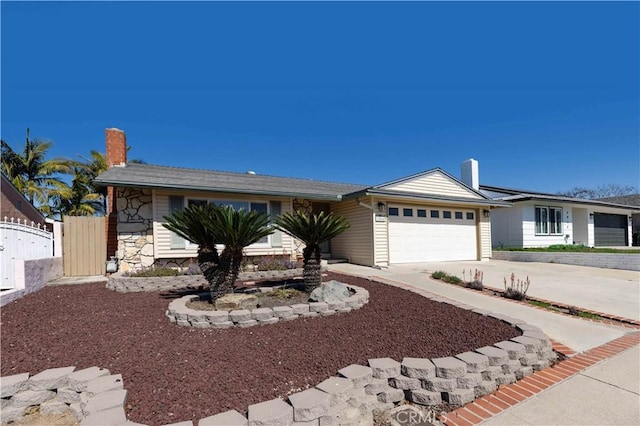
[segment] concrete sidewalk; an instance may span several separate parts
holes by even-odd
[[[406,283],[475,307],[521,319],[540,328],[551,338],[562,343],[578,353],[603,344],[626,334],[632,330],[621,327],[604,325],[525,306],[479,293],[431,279],[429,274],[425,273],[423,269],[415,269],[399,267],[392,267],[380,270],[372,268],[349,264],[333,264],[328,266],[330,271],[346,273],[389,283],[398,282]]]
[[[490,426],[507,425],[640,425],[640,346],[635,346],[580,373],[512,407],[481,424]]]

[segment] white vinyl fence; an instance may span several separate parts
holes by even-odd
[[[53,233],[46,230],[42,224],[17,220],[13,218],[9,219],[5,217],[0,223],[0,290],[6,290],[15,288],[15,261],[20,260],[27,260],[47,258],[54,256],[53,245]]]

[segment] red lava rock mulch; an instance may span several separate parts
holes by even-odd
[[[518,335],[517,330],[491,318],[432,301],[411,292],[359,278],[331,274],[327,277],[369,289],[371,301],[362,308],[350,313],[310,319],[300,319],[271,325],[229,330],[197,329],[174,325],[164,316],[169,301],[165,293],[116,293],[99,284],[49,287],[3,307],[1,313],[1,376],[27,372],[36,373],[45,369],[73,365],[79,369],[94,366],[106,368],[114,374],[121,373],[128,393],[128,415],[131,420],[147,424],[160,424],[199,419],[231,409],[246,413],[248,405],[287,395],[315,385],[353,363],[366,365],[369,358],[388,357],[401,361],[403,357],[444,357],[489,345]]]

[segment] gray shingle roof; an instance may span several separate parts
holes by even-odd
[[[290,196],[332,200],[340,200],[342,195],[365,189],[369,186],[340,183],[325,182],[306,179],[288,178],[255,174],[227,172],[142,164],[129,164],[123,167],[113,167],[99,175],[95,180],[97,184],[107,186],[121,186],[155,188],[197,190],[221,192],[232,192],[249,194]]]
[[[629,195],[610,197],[597,199],[600,201],[608,202],[627,205],[633,206],[640,207],[640,194],[633,194]]]

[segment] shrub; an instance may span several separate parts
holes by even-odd
[[[123,276],[132,277],[159,277],[176,276],[180,275],[180,271],[167,267],[153,267],[149,268],[144,268],[140,271],[128,272],[123,273]]]
[[[458,277],[454,275],[447,274],[442,280],[445,282],[453,284],[462,284],[463,282],[463,280]]]
[[[580,312],[580,310],[575,306],[570,306],[568,309],[568,313],[571,315],[575,316],[579,316]]]
[[[440,280],[447,275],[447,273],[443,271],[436,271],[432,274],[432,278],[439,280]]]
[[[507,281],[506,276],[503,281],[505,290],[503,294],[504,297],[516,300],[522,301],[526,299],[526,293],[528,290],[530,283],[529,277],[527,276],[526,280],[521,281],[520,279],[516,280],[514,272],[512,273],[510,279],[510,283],[507,287]]]
[[[296,268],[297,264],[296,262],[291,260],[291,259],[280,256],[263,256],[259,261],[256,268],[260,271],[287,270]]]
[[[432,274],[432,278],[440,280],[448,283],[457,284],[462,284],[463,282],[460,278],[454,275],[451,275],[443,271],[436,271]]]
[[[473,273],[470,268],[469,273],[469,281],[466,280],[466,274],[464,269],[463,272],[463,279],[466,287],[477,290],[483,290],[483,272],[477,269]]]

